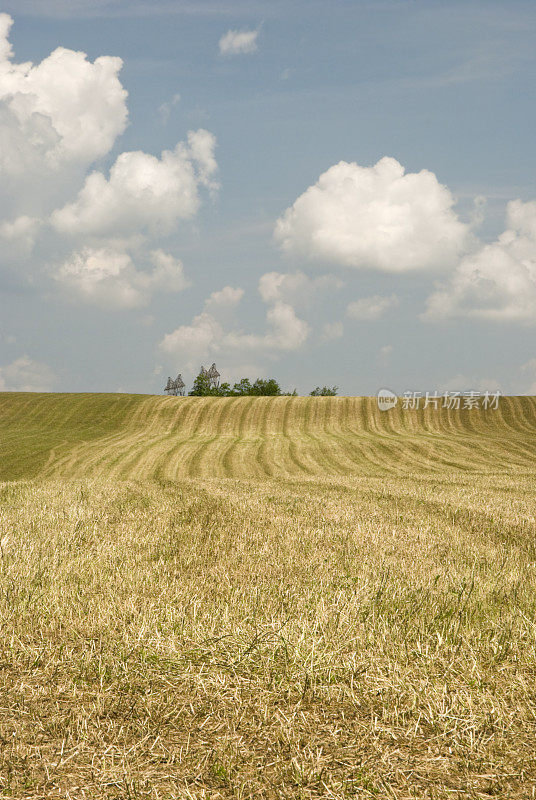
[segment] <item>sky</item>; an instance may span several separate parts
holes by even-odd
[[[162,393],[168,376],[182,375],[189,388],[201,366],[216,362],[223,381],[275,376],[285,390],[306,394],[317,386],[337,386],[343,395],[373,395],[382,387],[396,391],[500,391],[506,394],[536,394],[536,204],[534,132],[536,128],[536,6],[532,0],[269,0],[128,0],[5,0],[0,3],[0,391],[37,391]]]

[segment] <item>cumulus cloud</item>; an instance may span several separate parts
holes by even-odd
[[[470,229],[458,219],[453,209],[454,199],[448,188],[440,184],[434,174],[427,170],[406,174],[403,166],[393,158],[384,157],[371,168],[342,161],[322,174],[316,183],[308,188],[283,215],[277,222],[274,233],[276,240],[286,253],[358,269],[368,268],[396,273],[443,268],[453,264],[467,245]]]
[[[9,36],[10,30],[13,24],[13,20],[10,15],[4,13],[0,13],[0,63],[8,61],[12,57],[13,51],[11,44],[9,41]]]
[[[128,114],[126,106],[127,93],[117,78],[122,66],[121,58],[102,56],[91,62],[85,53],[58,47],[37,66],[29,62],[17,64],[12,62],[12,48],[8,38],[13,21],[9,15],[0,13],[0,145],[0,172],[14,174],[37,168],[53,171],[68,163],[88,164],[109,152],[119,134],[124,131]]]
[[[237,359],[242,360],[244,356],[256,358],[263,357],[273,358],[285,352],[297,351],[304,345],[311,333],[311,326],[296,313],[295,304],[308,304],[315,294],[334,289],[344,284],[332,274],[311,278],[302,272],[287,274],[274,271],[261,276],[258,287],[259,294],[266,305],[266,327],[264,333],[249,333],[238,327],[234,320],[237,307],[245,295],[242,288],[228,286],[211,294],[204,303],[203,311],[188,324],[182,325],[164,337],[159,346],[161,350],[173,356],[176,362],[193,369],[198,362],[225,355],[229,368],[233,369]],[[324,326],[320,339],[337,338],[342,335],[342,323],[336,322]],[[257,365],[256,374],[262,373]]]
[[[224,330],[219,322],[208,312],[203,312],[194,318],[191,324],[179,326],[176,330],[164,336],[159,345],[163,352],[173,355],[178,359],[186,359],[186,364],[190,369],[199,361],[205,358],[210,354],[220,352],[221,344],[225,336]]]
[[[0,242],[5,256],[7,248],[13,254],[29,255],[34,247],[36,236],[42,225],[41,220],[24,215],[22,215],[12,220],[7,220],[0,223]]]
[[[245,352],[258,355],[272,355],[285,351],[297,350],[304,344],[310,334],[310,325],[297,316],[292,306],[279,300],[270,305],[266,313],[267,328],[265,334],[256,334],[246,333],[239,329],[228,330],[217,313],[224,309],[237,306],[243,296],[243,290],[239,288],[226,287],[220,291],[213,293],[205,303],[203,312],[195,317],[191,324],[183,325],[165,336],[159,345],[162,351],[174,356],[175,360],[185,363],[188,368],[192,368],[200,361],[223,354],[232,360],[238,357],[242,357]]]
[[[101,248],[86,248],[79,252],[75,252],[56,270],[54,277],[70,296],[106,308],[134,308],[146,305],[155,291],[179,292],[188,286],[182,263],[161,249],[151,252],[150,257],[153,267],[152,271],[138,270],[127,251],[115,250],[109,246]]]
[[[220,322],[211,314],[205,311],[195,317],[191,325],[183,325],[164,337],[160,344],[162,351],[187,360],[189,368],[200,360],[223,353],[227,355],[242,354],[246,352],[267,353],[281,351],[290,351],[298,349],[307,339],[310,329],[307,323],[297,317],[293,308],[287,304],[278,302],[267,311],[268,331],[262,335],[244,333],[238,330],[226,331]]]
[[[298,317],[293,307],[289,304],[278,301],[267,310],[266,316],[268,331],[262,335],[244,333],[240,331],[231,331],[225,334],[223,345],[240,352],[247,351],[267,352],[298,350],[306,341],[310,332],[310,327],[308,323]]]
[[[52,370],[46,364],[34,361],[25,355],[4,366],[0,366],[0,391],[10,391],[39,392],[50,391],[55,382],[56,378]]]
[[[51,219],[53,225],[59,232],[72,235],[115,236],[128,235],[144,231],[156,234],[170,232],[179,220],[192,217],[198,210],[200,203],[199,184],[210,184],[210,177],[217,167],[214,157],[215,139],[208,131],[200,130],[188,133],[188,143],[178,143],[173,151],[163,151],[160,159],[140,151],[121,153],[112,167],[108,179],[100,172],[96,171],[89,175],[76,200],[53,213]]]
[[[182,262],[178,259],[161,249],[157,249],[151,252],[150,257],[151,261],[154,266],[153,271],[148,275],[144,274],[144,279],[149,286],[157,287],[172,292],[179,292],[190,286],[190,282],[186,279]]]
[[[203,129],[188,132],[187,139],[158,157],[144,152],[121,152],[107,172],[91,170],[93,162],[108,153],[127,124],[127,95],[118,78],[122,59],[106,56],[90,61],[84,53],[60,47],[39,63],[15,63],[9,35],[13,20],[8,14],[0,14],[0,237],[1,267],[36,285],[52,276],[64,295],[109,308],[130,308],[146,305],[155,291],[180,291],[186,284],[182,264],[164,251],[155,249],[154,237],[171,233],[180,220],[193,218],[200,206],[203,187],[213,196],[218,187],[214,177],[217,170],[214,135]],[[180,98],[175,94],[168,104],[170,109]],[[59,266],[49,268],[52,260]]]
[[[334,275],[328,274],[312,278],[300,271],[293,273],[281,273],[274,271],[262,275],[259,281],[259,292],[264,302],[270,303],[278,300],[296,305],[310,302],[315,293],[321,293],[340,288],[345,284]]]
[[[224,310],[234,309],[241,301],[244,295],[244,290],[241,288],[234,288],[230,286],[226,286],[221,290],[213,292],[205,302],[204,307],[205,311],[212,313],[217,313]]]
[[[465,257],[454,272],[449,282],[439,286],[428,300],[424,318],[430,320],[462,316],[499,321],[522,321],[530,323],[536,321],[536,202],[524,202],[517,200],[509,203],[507,207],[507,228],[494,243],[483,245],[474,253]]]
[[[257,40],[259,33],[259,29],[253,30],[245,30],[241,31],[235,30],[230,30],[221,37],[219,41],[219,46],[220,54],[225,55],[248,54],[256,52],[258,48]]]
[[[267,311],[267,320],[272,329],[272,331],[263,337],[263,345],[269,348],[275,348],[281,350],[296,350],[304,344],[310,332],[310,326],[303,320],[297,317],[293,307],[289,304],[278,301]]]
[[[361,320],[374,320],[380,317],[390,308],[398,304],[398,298],[395,294],[389,296],[375,295],[368,297],[361,298],[348,304],[346,312],[349,317]]]
[[[199,182],[206,186],[213,193],[219,188],[219,184],[212,177],[218,168],[217,162],[215,158],[216,139],[213,134],[203,128],[196,131],[190,131],[188,134],[188,147],[186,151],[191,159],[195,162],[197,169],[197,175]]]

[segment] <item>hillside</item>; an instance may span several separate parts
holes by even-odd
[[[388,412],[379,412],[375,398],[345,397],[310,397],[184,398],[115,394],[51,394],[0,393],[0,481],[34,477],[107,477],[140,479],[194,477],[224,477],[247,478],[398,474],[458,470],[490,474],[509,471],[513,466],[520,472],[533,470],[536,453],[536,399],[527,397],[502,397],[499,410],[404,410],[400,406]]]
[[[115,394],[4,394],[0,396],[0,729],[0,797],[85,799],[308,800],[363,798],[482,800],[490,796],[519,800],[536,796],[536,703],[533,668],[536,661],[536,398],[502,398],[498,411],[378,410],[375,398],[181,398]]]

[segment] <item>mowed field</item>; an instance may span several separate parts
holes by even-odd
[[[536,788],[536,399],[502,397],[498,410],[379,410],[371,398],[178,398],[118,395],[44,395],[0,393],[0,798],[398,798],[535,798]]]
[[[532,397],[502,398],[499,410],[403,410],[400,404],[389,412],[379,412],[375,398],[343,397],[307,397],[181,398],[140,395],[42,394],[6,393],[0,396],[0,479],[8,480],[27,477],[68,478],[102,477],[133,480],[174,479],[186,477],[293,478],[360,475],[364,476],[414,472],[442,474],[451,469],[490,474],[533,469],[536,453],[536,402]]]

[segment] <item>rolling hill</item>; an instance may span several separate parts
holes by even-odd
[[[0,693],[0,796],[39,800],[63,797],[100,800],[176,798],[236,800],[309,800],[383,797],[479,800],[491,796],[520,800],[536,796],[536,700],[533,669],[536,662],[536,397],[503,397],[497,410],[378,410],[375,397],[176,398],[141,395],[0,393]]]
[[[205,477],[262,478],[400,474],[457,470],[490,474],[533,470],[536,454],[536,399],[528,397],[502,397],[498,410],[405,410],[400,405],[387,412],[379,412],[375,398],[347,397],[306,397],[184,398],[115,394],[58,394],[0,393],[0,481],[34,477],[107,477],[144,480],[158,478]]]

